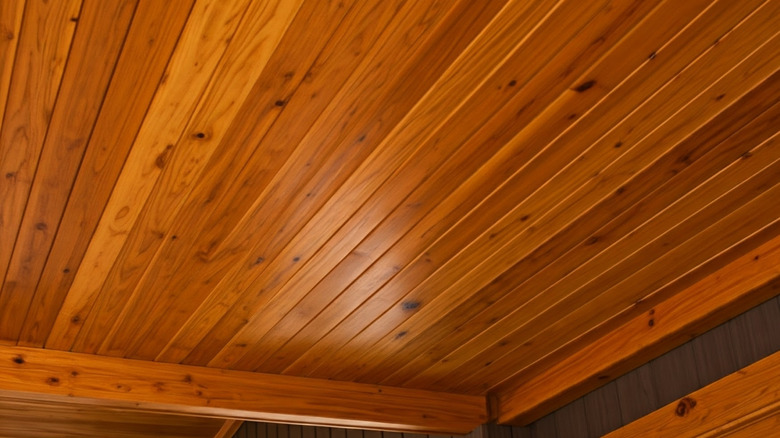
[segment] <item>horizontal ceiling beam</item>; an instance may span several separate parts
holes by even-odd
[[[496,394],[496,410],[493,414],[500,423],[522,425],[527,424],[601,386],[640,365],[672,349],[699,334],[778,294],[780,290],[780,236],[774,238],[678,293],[561,360],[533,375],[518,379],[516,384]]]
[[[487,420],[485,399],[480,397],[374,385],[180,365],[11,346],[0,346],[0,394],[31,399],[64,400],[79,404],[97,404],[111,407],[230,419],[418,432],[465,434]]]
[[[702,437],[741,436],[747,437],[768,436],[768,434],[757,432],[769,426],[772,434],[776,433],[780,411],[780,351],[743,369],[694,392],[689,395],[643,417],[607,435],[608,438],[647,436]]]

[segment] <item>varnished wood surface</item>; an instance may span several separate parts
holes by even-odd
[[[0,346],[0,394],[32,400],[52,400],[62,403],[104,406],[127,410],[137,409],[157,413],[212,417],[233,420],[247,420],[326,425],[412,432],[435,432],[465,434],[487,420],[487,408],[483,397],[308,378],[281,376],[176,364],[158,363],[77,353],[45,350],[32,348]]]
[[[717,322],[733,317],[780,292],[780,238],[775,238],[663,302],[656,305],[600,338],[587,347],[563,358],[555,365],[519,373],[515,383],[508,385],[510,389],[498,393],[498,420],[503,423],[528,424],[544,413],[561,406],[668,350],[713,327]],[[710,352],[713,361],[728,359],[730,352]],[[674,387],[696,384],[696,378],[682,378]],[[675,373],[658,372],[665,378]],[[687,354],[694,354],[694,348],[690,347]],[[663,365],[654,362],[655,367]]]
[[[772,427],[778,425],[778,413],[780,409],[780,353],[776,353],[760,361],[703,388],[607,435],[611,438],[643,435],[665,437],[683,437],[762,436],[762,432],[770,431],[770,436],[778,431]]]
[[[780,234],[780,0],[591,0],[433,0],[429,1],[277,0],[8,0],[0,10],[0,344],[227,369],[479,395],[504,391],[531,369],[549,368],[648,309],[642,306],[660,304]]]
[[[106,437],[129,438],[147,437],[184,438],[213,438],[224,422],[218,419],[121,410],[100,406],[82,406],[51,401],[30,400],[0,397],[0,436],[7,438],[45,438]]]

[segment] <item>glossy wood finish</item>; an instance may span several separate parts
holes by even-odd
[[[573,400],[690,339],[712,327],[735,312],[742,312],[778,294],[780,290],[780,238],[775,238],[683,291],[651,308],[586,347],[535,373],[525,373],[516,383],[509,385],[512,389],[498,393],[498,421],[503,423],[527,424],[544,414]],[[695,383],[696,379],[683,379],[675,388]],[[715,353],[713,360],[728,358],[729,352],[724,352],[720,357]],[[671,373],[658,373],[667,379]]]
[[[339,426],[417,432],[433,431],[465,434],[487,420],[487,408],[482,397],[356,383],[254,373],[175,364],[153,363],[135,360],[29,348],[0,346],[0,393],[35,400],[49,399],[76,404],[106,406],[124,409],[139,409],[153,412],[235,419]]]
[[[497,394],[576,352],[780,234],[780,0],[591,0],[433,0],[429,1],[279,0],[61,0],[8,0],[0,5],[0,238],[0,343],[142,360],[477,395]]]
[[[699,390],[607,435],[611,438],[643,435],[685,437],[761,436],[761,431],[777,431],[771,427],[777,425],[780,406],[780,352],[775,354]]]
[[[101,406],[82,406],[51,401],[30,400],[0,397],[0,436],[8,438],[32,438],[103,437],[132,438],[146,436],[173,438],[210,438],[215,436],[224,421],[217,419],[123,410],[119,410]]]

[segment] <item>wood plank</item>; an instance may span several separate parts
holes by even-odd
[[[160,84],[102,216],[69,290],[74,292],[67,297],[47,343],[50,348],[69,349],[73,344],[73,339],[86,321],[91,304],[109,274],[112,265],[123,245],[162,169],[158,164],[163,164],[180,138],[225,49],[225,42],[231,38],[247,5],[247,1],[223,2],[200,0],[195,3],[177,46],[184,49],[175,50],[164,76],[166,80]],[[95,351],[97,347],[90,343],[89,347],[79,346],[81,351]],[[100,343],[105,337],[108,327],[100,327]],[[218,28],[212,25],[220,22]]]
[[[49,333],[86,250],[90,240],[154,95],[191,8],[193,0],[172,2],[141,1],[137,8],[116,66],[112,75],[112,79],[86,147],[86,151],[58,228],[68,232],[58,232],[53,242],[39,281],[26,285],[34,289],[21,289],[33,298],[19,338],[19,344],[29,346],[42,346]],[[80,315],[65,315],[66,319],[76,326],[80,326]]]
[[[247,102],[252,91],[302,4],[302,0],[273,2],[252,2],[247,9],[237,30],[229,41],[230,45],[224,54],[209,86],[193,115],[185,131],[195,133],[182,137],[174,149],[170,165],[173,171],[162,173],[156,190],[151,195],[143,216],[135,228],[140,236],[151,236],[169,232],[176,217],[213,155],[217,151],[243,103]],[[171,239],[155,239],[153,246],[130,247],[125,254],[145,253],[154,255],[154,250],[168,242],[174,243],[176,234],[171,234]],[[138,348],[161,348],[166,344],[166,339],[156,336]],[[123,287],[135,276],[122,277]],[[138,259],[132,258],[132,269],[138,269]],[[147,358],[155,358],[150,354]]]
[[[95,405],[74,405],[67,402],[58,402],[37,400],[33,401],[9,397],[0,397],[0,436],[18,438],[98,437],[107,436],[122,438],[136,438],[140,436],[150,436],[172,438],[212,438],[224,421],[216,419],[155,413],[140,411],[120,410],[108,407]]]
[[[780,353],[776,353],[764,359],[699,390],[607,435],[611,438],[645,435],[685,437],[700,436],[720,436],[724,432],[735,429],[744,424],[750,424],[767,417],[772,418],[780,409]]]
[[[559,362],[546,368],[544,372],[525,378],[516,386],[499,393],[500,421],[523,424],[599,386],[610,379],[686,341],[696,334],[708,329],[775,295],[780,287],[780,236],[775,238],[742,256],[688,288],[657,304],[652,309],[652,314],[645,312]],[[708,300],[699,298],[706,293]],[[658,397],[648,393],[645,397]]]
[[[297,79],[300,83],[297,90],[286,83],[280,85],[290,90],[284,90],[286,112],[275,114],[285,120],[291,114],[311,114],[316,107],[322,109],[329,98],[336,94],[339,85],[347,80],[347,73],[357,67],[362,55],[379,36],[397,12],[397,5],[393,2],[384,2],[379,6],[361,3],[352,7],[332,8],[325,12],[315,3],[305,3],[288,31],[290,35],[312,32],[317,35],[332,36],[328,38],[318,38],[314,41],[303,41],[297,37],[283,39],[269,66],[274,69],[260,78],[283,77],[284,72],[299,71],[304,67],[311,69],[302,71]],[[216,296],[212,294],[199,307],[158,356],[159,361],[181,361],[199,344],[224,314],[229,310],[243,290],[231,288]],[[265,132],[255,131],[247,142],[257,142]],[[304,102],[295,98],[293,93],[312,96],[310,101]],[[307,59],[299,59],[301,53],[307,53]],[[349,38],[355,39],[348,44],[343,43]],[[263,124],[269,130],[272,122]],[[299,123],[305,118],[301,117],[294,122]],[[312,78],[312,70],[318,74]],[[360,46],[360,50],[352,49]]]
[[[452,312],[433,329],[429,327],[425,329],[426,333],[434,333],[447,339],[443,342],[439,343],[431,350],[421,351],[419,345],[414,345],[414,341],[405,343],[404,352],[408,351],[411,358],[405,368],[401,363],[395,364],[389,363],[388,368],[397,370],[385,381],[398,383],[402,382],[419,383],[431,378],[420,372],[421,367],[426,368],[433,365],[438,368],[441,364],[437,362],[459,345],[467,341],[471,333],[482,331],[482,326],[476,327],[475,322],[469,320],[470,315],[460,312]],[[497,302],[492,307],[496,309],[505,308],[517,308],[520,304],[521,298],[513,294],[505,293],[521,282],[522,278],[528,278],[542,267],[550,250],[544,245],[512,269],[524,275],[520,279],[504,274],[484,288],[463,306],[470,309],[476,314],[481,310],[491,306],[487,303]],[[645,95],[634,92],[641,87],[634,87],[632,82],[628,81],[607,97],[607,101],[600,104],[597,108],[597,112],[603,114],[606,107],[612,111],[615,116],[621,114],[615,107],[610,108],[610,99],[614,104],[627,105],[619,110],[626,113],[643,100],[633,100],[639,97],[643,99],[651,94],[652,89],[648,89]],[[583,132],[582,128],[591,129],[593,125],[601,125],[605,131],[612,127],[620,120],[615,118],[614,123],[603,124],[604,120],[598,121],[585,118],[582,123],[577,123],[572,131],[574,135],[567,137],[571,142],[568,146],[565,141],[557,141],[547,150],[559,155],[561,150],[572,149],[571,145],[577,145],[577,149],[590,138],[597,139],[601,134],[591,137],[597,131]],[[619,46],[626,49],[634,48],[639,41],[648,41],[653,44],[652,38],[648,38],[646,34],[649,29],[659,29],[659,20],[668,24],[666,8],[661,8],[638,28],[639,32],[632,37],[624,41],[626,46]],[[611,65],[627,55],[621,50],[615,50],[605,61],[603,67],[596,66],[595,77],[602,77],[601,69],[605,72],[615,72]],[[658,58],[652,64],[657,71],[653,78],[663,80],[664,76],[659,72],[676,64],[672,62],[666,66],[662,49]],[[491,325],[500,314],[488,310],[479,315],[485,326]],[[509,184],[510,187],[535,186],[525,177],[514,179],[514,184]],[[590,258],[592,254],[575,257],[574,264],[582,262]],[[502,303],[499,299],[505,294],[512,303]],[[701,28],[693,26],[691,30],[693,35],[697,35],[697,31],[702,32]],[[535,142],[540,137],[536,134],[527,136]],[[543,163],[548,160],[553,160],[555,155],[539,161]],[[679,27],[672,26],[666,32],[672,32]],[[566,252],[566,247],[552,251]],[[407,359],[407,354],[399,354],[400,358]],[[685,20],[676,26],[681,26],[689,22]],[[424,338],[418,344],[428,344]],[[468,322],[470,326],[467,331],[464,325]],[[687,30],[680,39],[685,40]],[[546,278],[555,278],[559,274],[555,274]],[[530,140],[525,146],[532,147]],[[612,144],[603,144],[612,149]],[[667,74],[671,75],[675,70],[670,70]],[[640,71],[650,66],[644,65]],[[673,43],[670,50],[675,50]],[[543,178],[538,182],[543,185]],[[629,95],[622,94],[629,91]],[[502,197],[497,197],[498,202]],[[591,246],[590,250],[596,249]]]
[[[587,416],[589,420],[587,429],[590,436],[601,436],[621,426],[621,408],[615,382],[611,382],[606,385],[586,395],[583,399]]]
[[[664,405],[691,392],[700,387],[695,358],[691,343],[686,343],[649,362],[653,375],[653,385],[659,402]]]
[[[9,94],[9,88],[20,36],[21,22],[26,0],[10,0],[0,4],[0,43],[0,125],[4,119],[4,115]]]
[[[66,204],[103,102],[138,2],[138,0],[124,0],[108,2],[87,2],[77,16],[78,25],[73,40],[73,47],[70,52],[37,167],[15,243],[14,253],[7,268],[0,298],[3,324],[0,328],[0,337],[7,339],[18,338],[57,231]]]
[[[492,16],[501,2],[465,3],[460,4],[446,30],[436,36],[437,42],[431,45],[432,52],[450,34],[462,34],[457,47],[467,49],[453,63],[427,94],[381,142],[379,146],[339,189],[320,212],[311,219],[293,240],[282,249],[283,253],[274,259],[266,272],[283,271],[282,277],[261,275],[249,288],[265,287],[268,298],[260,300],[245,300],[239,306],[254,309],[270,299],[266,312],[279,318],[254,318],[234,336],[230,346],[219,354],[234,361],[246,353],[248,363],[235,363],[240,369],[254,369],[259,361],[279,345],[277,337],[266,349],[244,353],[240,347],[248,339],[262,337],[283,317],[297,313],[288,311],[302,298],[316,297],[317,303],[306,303],[302,307],[312,309],[336,296],[340,286],[332,284],[318,288],[317,292],[310,292],[311,288],[345,256],[350,264],[367,262],[363,249],[353,249],[372,228],[382,221],[387,210],[403,199],[405,190],[409,190],[425,176],[421,173],[437,166],[435,160],[447,160],[448,149],[428,148],[427,130],[446,122],[453,107],[461,108],[463,96],[479,94],[473,88],[486,89],[496,94],[495,99],[485,99],[486,115],[511,96],[512,90],[496,91],[495,85],[509,82],[511,78],[497,78],[491,73],[507,54],[501,45],[486,48],[476,43],[466,46]],[[540,11],[539,3],[529,3],[522,6],[531,10],[528,21]],[[284,267],[296,254],[305,261],[289,268]],[[355,215],[350,209],[332,207],[343,205],[363,205]],[[492,32],[485,31],[481,34],[500,41],[507,35],[492,36]],[[522,32],[524,25],[513,29],[501,29],[509,34]],[[400,172],[394,167],[410,164],[414,169]],[[339,276],[342,283],[348,284],[348,276]],[[496,21],[505,26],[500,17],[491,22],[491,29]],[[299,318],[292,324],[301,324],[304,318]],[[462,129],[473,129],[470,123]],[[371,202],[365,203],[370,196]]]
[[[21,347],[0,347],[0,390],[5,394],[13,393],[31,398],[67,400],[75,404],[95,403],[105,406],[231,419],[374,428],[403,431],[465,433],[486,420],[485,398],[352,383],[232,371],[172,364],[157,363]]]
[[[26,6],[26,17],[20,33],[13,71],[5,107],[5,112],[0,135],[0,172],[3,176],[0,182],[0,241],[0,278],[5,278],[14,247],[10,242],[15,242],[23,216],[47,130],[52,115],[76,23],[70,18],[77,17],[81,6],[81,0],[62,2],[31,1]],[[9,327],[8,340],[17,341]],[[16,314],[15,318],[23,317],[24,309],[22,315]]]
[[[262,339],[262,348],[257,347],[235,365],[240,368],[276,372],[283,370],[306,345],[283,342],[305,326],[308,319],[304,311],[326,307],[329,311],[328,321],[317,322],[316,327],[331,328],[358,306],[367,296],[364,282],[349,284],[368,269],[377,270],[376,261],[398,241],[389,236],[401,237],[457,186],[459,180],[450,177],[455,173],[472,174],[511,137],[514,130],[531,120],[550,101],[566,88],[567,81],[575,79],[633,23],[633,16],[619,8],[613,14],[625,13],[620,27],[606,29],[601,21],[578,39],[558,42],[562,47],[544,48],[536,42],[539,34],[544,34],[547,23],[515,49],[515,53],[454,112],[405,164],[363,203],[359,210],[326,244],[307,267],[283,287],[273,308],[291,309],[279,326],[267,318],[258,318],[231,342],[244,343],[249,339]],[[477,54],[462,57],[453,69],[469,71],[459,63],[474,64],[471,59],[488,60],[478,52],[494,50],[493,45],[484,45],[478,40],[473,46]],[[377,156],[376,165],[366,167],[366,174],[376,174],[378,168],[389,174],[386,164],[396,152],[396,146]],[[407,129],[385,140],[390,144],[410,144],[417,148],[417,142],[407,139],[421,136],[415,129]],[[344,185],[343,192],[351,198],[369,182],[367,177],[354,186]],[[602,34],[605,41],[588,52],[585,42]],[[309,223],[312,230],[319,229],[332,221],[316,219]],[[465,88],[443,83],[440,93],[451,98],[453,94],[448,88]],[[314,340],[310,333],[316,325],[310,324],[299,337]],[[296,353],[277,354],[274,350],[293,345]],[[299,304],[287,302],[289,295],[304,298]],[[532,23],[525,22],[510,29],[515,33]],[[398,270],[382,266],[385,278]],[[572,52],[581,57],[575,65],[571,64]],[[422,105],[423,114],[436,112]],[[453,215],[444,220],[452,223],[458,217]],[[430,232],[424,240],[434,239],[436,235]],[[583,98],[597,100],[597,94]],[[546,74],[536,75],[544,66]],[[432,176],[427,175],[430,169],[437,169]],[[348,287],[351,293],[338,294]],[[482,190],[489,190],[490,185],[483,185]],[[342,203],[334,198],[334,206]],[[481,197],[473,195],[470,202]]]
[[[593,173],[611,161],[610,155],[616,155],[622,163],[628,163],[638,171],[642,166],[652,163],[663,150],[652,152],[655,146],[674,144],[687,136],[673,124],[654,130],[652,136],[642,138],[642,130],[630,125],[615,131],[600,141],[598,151],[591,149],[587,154],[590,158],[577,161],[577,165],[560,174],[532,197],[518,203],[510,193],[514,188],[526,185],[527,181],[518,180],[516,184],[505,184],[503,193],[497,191],[495,203],[483,203],[490,210],[500,203],[512,203],[514,210],[486,231],[482,226],[473,229],[481,233],[478,239],[469,244],[470,251],[462,251],[458,241],[464,235],[474,234],[465,229],[475,227],[474,221],[461,221],[462,228],[450,230],[452,239],[442,239],[440,246],[447,245],[458,251],[458,256],[448,261],[445,266],[416,286],[403,300],[422,301],[427,299],[428,303],[410,316],[402,316],[402,309],[395,307],[371,324],[384,334],[389,328],[396,327],[377,344],[363,345],[354,340],[342,348],[343,356],[335,356],[347,372],[358,369],[378,355],[389,356],[384,349],[398,349],[424,330],[430,322],[450,312],[473,292],[486,285],[526,253],[524,249],[520,250],[516,245],[530,249],[546,240],[559,226],[563,227],[611,190],[617,190],[621,184],[609,176],[636,172],[615,165],[593,177]],[[686,111],[701,117],[706,113],[696,109],[700,105],[711,110],[710,117],[718,112],[718,104],[712,105],[713,98],[704,93]],[[645,146],[631,148],[624,154],[613,146],[619,140],[630,146],[633,136]],[[732,72],[720,84],[727,89],[732,82],[741,81],[741,77]],[[362,341],[370,341],[378,334],[365,329],[359,336]],[[583,178],[578,188],[571,175],[565,176],[573,171]],[[426,253],[435,260],[444,254],[436,254],[440,249],[429,249]],[[710,63],[707,69],[696,71],[700,74],[717,74]],[[355,359],[354,351],[370,351],[363,358]],[[584,165],[591,159],[595,161],[606,160],[599,165]],[[754,78],[761,82],[769,72],[765,71]],[[492,218],[490,212],[481,212],[481,218]],[[442,367],[453,367],[460,363],[451,361]],[[570,196],[577,188],[582,191],[580,196]],[[668,105],[668,100],[658,100],[660,106]],[[519,220],[528,214],[532,219],[527,221]],[[395,326],[397,319],[405,321],[399,326]],[[398,333],[404,333],[402,340],[397,339]],[[451,277],[459,279],[454,284],[450,282]],[[459,378],[451,376],[453,382],[460,382]],[[747,64],[742,67],[747,70],[753,64]],[[751,86],[746,86],[742,92],[750,90]],[[499,252],[495,246],[504,246]],[[644,125],[654,129],[656,125]],[[337,374],[343,379],[349,376]],[[475,375],[464,370],[464,374]],[[633,113],[638,119],[640,113]]]
[[[644,230],[651,233],[650,244],[640,244],[641,252],[629,253],[627,258],[625,254],[616,253],[620,262],[608,271],[604,272],[601,266],[594,261],[587,263],[568,276],[563,281],[554,283],[550,290],[531,288],[530,290],[536,298],[530,300],[519,310],[523,313],[514,312],[513,317],[525,322],[523,326],[513,328],[512,335],[499,339],[493,338],[497,344],[481,351],[481,358],[474,357],[470,362],[475,365],[479,362],[490,362],[492,370],[500,369],[495,361],[507,353],[508,349],[518,347],[527,353],[540,346],[525,345],[538,330],[531,321],[540,321],[545,320],[541,312],[556,312],[567,306],[574,308],[586,301],[582,294],[595,293],[620,283],[623,288],[629,287],[627,283],[621,282],[623,274],[632,274],[635,266],[631,264],[631,259],[637,260],[641,255],[658,257],[672,247],[674,243],[685,241],[690,235],[686,223],[693,224],[694,231],[698,231],[697,227],[710,225],[716,218],[706,218],[707,213],[715,213],[718,218],[729,212],[729,209],[717,210],[728,202],[736,202],[734,209],[741,201],[736,195],[730,199],[726,198],[720,199],[703,210],[697,211],[701,206],[694,207],[695,214],[684,222],[677,223],[674,210],[665,210],[666,219],[663,215],[653,219],[668,223],[671,229],[664,227],[654,231]],[[632,166],[647,158],[649,162],[645,162],[649,167],[641,171],[637,170],[622,169],[620,164],[610,166],[605,172],[599,172],[598,178],[605,182],[611,179],[611,185],[596,184],[596,192],[587,191],[579,196],[569,199],[582,206],[584,210],[574,206],[560,205],[554,211],[562,207],[562,215],[554,214],[544,222],[545,226],[572,216],[579,216],[582,221],[572,221],[568,226],[583,222],[589,223],[595,220],[599,225],[607,223],[636,200],[645,196],[677,171],[691,163],[678,157],[689,157],[693,160],[730,135],[731,131],[727,130],[716,133],[707,130],[699,131],[700,126],[693,130],[700,133],[689,138],[690,133],[677,140],[656,142],[652,138],[656,135],[664,137],[672,133],[675,137],[683,133],[677,128],[675,122],[672,126],[664,125],[650,136],[646,138],[647,144],[663,144],[667,145],[682,141],[679,145],[652,157],[645,155],[653,148],[645,147],[633,149],[619,159],[619,163],[628,163]],[[716,90],[710,90],[694,101],[713,109],[710,103],[714,101],[711,95]],[[588,197],[601,191],[605,198],[599,201],[600,208],[595,208]],[[596,266],[595,277],[578,277],[577,274],[588,270],[588,266]],[[590,233],[596,231],[596,227],[585,226],[581,223],[577,226],[585,232],[579,239],[584,239]],[[533,229],[528,234],[524,233],[517,238],[525,238],[521,241],[530,243],[537,230]],[[692,114],[705,114],[695,108],[699,105],[694,105],[684,110]],[[621,174],[633,175],[627,180],[614,179],[610,176]],[[701,143],[689,140],[698,136],[708,137],[707,141]],[[760,78],[768,84],[774,84],[778,76],[774,75],[770,79]],[[737,80],[737,76],[731,76],[733,70],[722,82]],[[763,177],[771,180],[773,171],[767,170]],[[461,365],[460,374],[466,373],[463,364],[456,361],[453,365]],[[459,382],[457,374],[450,374],[449,378]],[[766,188],[755,180],[759,191]],[[752,69],[752,64],[748,63],[742,66],[746,69]],[[566,300],[553,304],[564,296],[570,297]],[[664,239],[657,239],[658,232],[665,235]],[[532,320],[517,315],[532,315]],[[717,197],[719,193],[709,194],[707,199],[712,199],[712,194]],[[632,239],[638,237],[633,233],[627,235]],[[614,191],[610,193],[606,192],[610,186]],[[606,267],[610,267],[612,262],[607,261]],[[749,232],[746,228],[737,232]],[[523,336],[515,336],[521,332],[525,332]],[[539,240],[543,240],[546,236],[540,235]],[[469,383],[461,382],[464,388]],[[616,206],[626,202],[622,208]],[[660,173],[663,168],[668,174]],[[684,117],[676,118],[678,123]],[[472,371],[469,376],[476,378]],[[689,213],[686,207],[684,216]],[[653,221],[644,224],[648,227]],[[669,129],[668,134],[661,133]],[[753,192],[752,196],[756,196],[758,192]],[[691,248],[699,251],[703,248]],[[508,362],[504,361],[504,366],[508,366]],[[601,214],[606,215],[598,220]],[[722,87],[730,87],[722,83]],[[683,167],[675,169],[678,165]],[[687,261],[692,264],[692,259]],[[711,113],[710,117],[716,115]]]
[[[652,374],[649,363],[647,363],[639,367],[615,380],[621,407],[621,418],[622,424],[627,424],[651,412],[659,405],[656,393],[653,387],[651,378]],[[603,373],[602,376],[606,376],[605,381],[610,377]]]
[[[240,420],[224,420],[223,424],[213,437],[216,438],[232,438],[237,431],[244,423]]]
[[[446,225],[459,218],[460,214],[438,214],[430,216],[415,226],[413,230],[403,239],[404,243],[397,245],[392,249],[365,274],[350,287],[355,295],[349,294],[355,301],[351,304],[349,300],[339,300],[339,306],[354,309],[359,304],[366,300],[366,288],[376,289],[396,273],[397,261],[390,264],[390,260],[398,260],[398,257],[407,258],[409,254],[414,254],[423,248],[416,248],[419,238],[424,242],[432,242],[431,237],[435,240],[439,221]],[[380,291],[371,298],[356,312],[340,323],[338,327],[313,349],[286,371],[296,373],[305,367],[314,367],[320,363],[311,363],[337,345],[342,345],[358,330],[373,319],[376,314],[385,311],[397,298],[392,298],[390,302],[383,297],[384,293]],[[481,196],[459,190],[457,194],[447,199],[446,203],[452,208],[463,202],[468,206],[476,200],[483,200]],[[428,257],[415,260],[415,267],[420,279],[423,274],[435,269],[437,265],[425,262]],[[495,160],[496,163],[501,162],[503,166],[508,163],[515,164],[523,162],[523,158],[508,155],[502,155],[503,160]],[[515,103],[522,102],[522,99],[530,99],[536,95],[524,93],[519,95],[523,98]],[[391,286],[384,286],[384,290],[389,294],[396,297],[397,293],[391,290]],[[474,189],[482,184],[474,183],[469,189],[482,190],[486,187]],[[408,298],[409,302],[420,302],[412,298]],[[499,170],[495,171],[496,176],[503,173]],[[398,276],[405,276],[403,269]],[[415,279],[404,280],[413,283]],[[515,152],[523,149],[518,147]],[[487,170],[485,175],[491,174]],[[348,313],[340,317],[345,318]],[[327,370],[321,372],[326,375]],[[469,210],[465,209],[463,215]],[[523,127],[523,122],[518,124]],[[345,351],[345,357],[349,354]]]

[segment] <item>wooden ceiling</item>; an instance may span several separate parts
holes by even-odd
[[[660,303],[780,234],[780,0],[729,0],[533,0],[337,0],[4,0],[0,5],[0,339],[6,345],[474,395],[498,394],[655,304]]]

